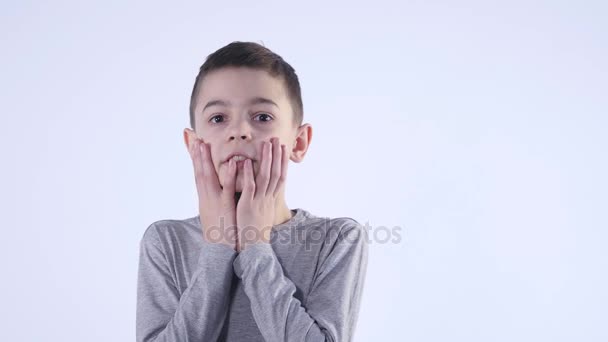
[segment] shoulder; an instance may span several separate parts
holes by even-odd
[[[368,234],[367,230],[364,225],[363,225],[356,220],[350,217],[338,217],[331,219],[332,223],[331,225],[337,227],[338,230],[337,235],[337,242],[341,243],[354,244],[365,244],[368,240]]]
[[[320,217],[316,216],[310,228],[313,230],[319,230],[326,235],[321,238],[311,236],[311,241],[319,241],[318,259],[319,270],[327,270],[322,272],[335,269],[335,267],[345,267],[340,265],[359,265],[356,267],[361,267],[367,263],[369,244],[368,232],[366,226],[362,224],[354,218],[345,216],[335,217]]]
[[[195,234],[200,231],[199,227],[198,216],[182,219],[163,219],[152,222],[144,231],[140,243],[144,245],[153,245],[160,247],[170,244],[174,244],[180,240],[189,239]]]
[[[368,241],[368,232],[365,226],[352,217],[343,216],[337,217],[325,217],[317,216],[307,212],[307,223],[306,225],[316,230],[320,230],[323,235],[325,235],[325,243],[333,244],[341,242],[355,242],[359,243]]]

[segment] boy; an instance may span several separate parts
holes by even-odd
[[[195,81],[190,104],[190,128],[184,129],[184,141],[192,159],[199,200],[199,216],[180,220],[163,220],[152,223],[146,230],[140,243],[137,296],[136,341],[351,341],[355,330],[367,266],[368,250],[366,229],[352,218],[320,218],[301,208],[289,209],[284,199],[288,160],[302,162],[312,138],[312,126],[303,123],[303,109],[299,82],[294,69],[279,56],[258,43],[234,42],[208,56]]]

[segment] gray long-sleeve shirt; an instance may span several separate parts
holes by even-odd
[[[173,341],[265,341],[269,342],[300,341],[351,341],[355,330],[366,272],[368,255],[368,235],[364,227],[350,217],[328,218],[318,217],[303,209],[293,209],[291,219],[273,227],[270,244],[261,242],[248,246],[239,253],[225,245],[210,243],[203,240],[199,216],[181,220],[163,220],[152,223],[146,230],[140,243],[136,317],[136,341]]]

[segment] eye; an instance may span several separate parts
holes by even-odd
[[[222,122],[224,120],[223,115],[220,114],[212,116],[209,120],[209,122],[216,123]],[[222,119],[218,122],[217,120],[214,119],[219,119],[217,118]]]
[[[262,119],[260,120],[256,120],[259,121],[266,122],[274,120],[269,114],[265,113],[261,113],[255,116],[257,119],[258,117]]]

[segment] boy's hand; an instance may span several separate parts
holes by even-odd
[[[225,181],[223,188],[220,185],[217,174],[213,165],[209,145],[200,139],[196,139],[192,144],[190,149],[190,153],[193,163],[197,190],[199,201],[199,211],[202,228],[203,237],[207,242],[225,244],[236,250],[236,241],[237,237],[236,224],[236,206],[234,196],[235,192],[236,166],[234,161],[230,161],[227,170],[223,171],[226,177],[222,177]]]
[[[269,142],[263,142],[261,165],[257,176],[254,181],[253,170],[251,160],[246,160],[244,165],[243,190],[236,209],[238,238],[237,250],[242,251],[249,245],[261,242],[270,243],[270,234],[274,221],[276,200],[285,183],[288,161],[285,145],[280,145],[277,137],[273,137]]]

